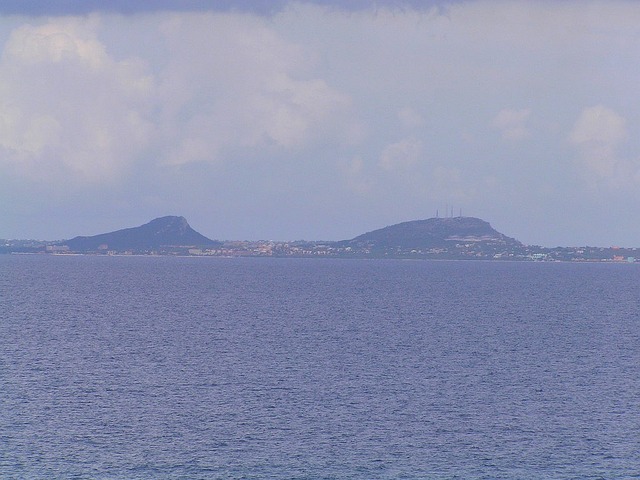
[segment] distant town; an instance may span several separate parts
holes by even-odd
[[[192,229],[183,217],[162,217],[142,226],[89,237],[78,237],[64,241],[0,240],[0,253],[12,254],[67,255],[152,255],[208,257],[381,258],[445,260],[551,261],[560,262],[608,262],[631,263],[640,262],[640,249],[615,247],[546,247],[527,245],[496,231],[485,221],[471,217],[436,218],[401,223],[361,235],[351,240],[339,241],[226,241],[210,240]]]
[[[447,247],[424,249],[413,249],[391,248],[376,250],[364,246],[358,247],[342,245],[336,242],[295,241],[289,242],[267,241],[233,241],[223,242],[215,248],[198,248],[187,246],[167,246],[150,249],[130,249],[120,250],[110,249],[106,243],[94,251],[75,251],[64,245],[51,245],[46,242],[1,240],[0,253],[66,255],[80,254],[95,255],[161,255],[215,257],[301,257],[324,258],[383,258],[449,260],[501,260],[546,261],[601,262],[640,262],[640,248],[600,247],[561,247],[549,248],[525,245],[515,248],[502,248],[490,245],[471,243],[453,243]]]

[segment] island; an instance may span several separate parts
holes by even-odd
[[[139,226],[91,236],[78,236],[65,241],[40,242],[32,240],[0,240],[0,253],[65,255],[72,254],[109,255],[163,255],[209,257],[300,257],[323,258],[382,258],[448,260],[489,260],[611,262],[635,263],[640,251],[636,248],[602,247],[559,247],[551,248],[526,244],[497,231],[487,222],[479,218],[458,216],[432,218],[399,223],[368,232],[349,240],[335,241],[229,241],[213,240],[194,230],[183,216],[164,216]]]

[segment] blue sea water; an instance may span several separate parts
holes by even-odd
[[[54,256],[5,256],[0,256],[0,479],[515,479],[585,479],[640,478],[640,269],[638,265],[421,261]]]

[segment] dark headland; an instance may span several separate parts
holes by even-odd
[[[150,222],[140,226],[92,236],[78,236],[63,243],[72,251],[83,252],[102,250],[121,251],[147,251],[156,250],[166,247],[175,247],[214,246],[220,243],[208,238],[191,228],[186,219],[181,216],[167,216],[154,219]]]
[[[522,246],[520,242],[497,231],[487,222],[477,218],[461,217],[434,218],[404,222],[363,234],[347,242],[355,246],[369,246],[376,249],[396,248],[401,250],[412,249],[446,248],[451,246],[453,242],[460,243],[488,244],[506,246]]]
[[[597,247],[560,247],[550,248],[526,245],[515,239],[497,231],[486,221],[473,217],[440,217],[404,222],[368,232],[349,240],[337,241],[301,241],[289,242],[267,241],[219,241],[208,238],[192,228],[183,216],[164,216],[140,226],[92,236],[79,236],[62,242],[2,241],[0,253],[98,254],[103,255],[177,255],[235,257],[239,256],[369,258],[511,260],[562,261],[635,262],[640,253],[637,248]]]

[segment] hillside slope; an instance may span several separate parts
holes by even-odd
[[[166,216],[155,219],[148,223],[140,226],[92,236],[78,236],[64,243],[73,251],[93,251],[105,246],[111,250],[136,250],[153,249],[165,246],[200,246],[213,245],[217,243],[192,229],[185,218],[180,216]]]
[[[418,249],[446,247],[454,243],[477,243],[496,244],[516,246],[522,243],[493,229],[489,223],[474,217],[451,217],[449,218],[432,218],[424,220],[409,221],[389,226],[360,235],[348,242],[354,245],[366,245],[376,248],[414,248]]]

